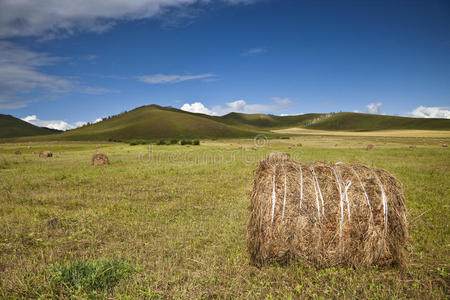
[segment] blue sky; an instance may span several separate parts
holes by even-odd
[[[21,1],[0,0],[0,112],[23,118],[35,124],[65,129],[140,106],[154,103],[193,111],[219,115],[234,111],[251,113],[296,114],[312,112],[355,111],[405,116],[450,118],[450,1],[394,1],[208,0],[116,0],[112,2],[99,0]]]

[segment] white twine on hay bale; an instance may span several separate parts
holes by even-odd
[[[299,210],[299,214],[297,223],[301,222],[300,221],[301,215],[302,204],[303,200],[303,177],[301,164],[299,164],[300,176],[300,197]]]
[[[355,266],[372,265],[405,264],[404,255],[407,236],[406,210],[404,196],[399,182],[385,170],[370,168],[362,165],[341,163],[331,164],[322,163],[302,164],[292,161],[286,153],[276,154],[271,153],[267,159],[260,162],[257,170],[250,201],[251,216],[248,226],[248,246],[251,262],[256,265],[274,261],[283,263],[292,260],[301,259],[308,262],[326,266],[341,264],[349,264]],[[277,197],[283,197],[283,201],[277,202]],[[306,167],[310,172],[303,172]]]

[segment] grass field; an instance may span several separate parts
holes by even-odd
[[[0,144],[0,298],[59,298],[63,296],[140,299],[177,298],[363,298],[429,298],[444,299],[450,297],[449,283],[450,234],[449,230],[450,160],[449,149],[440,147],[441,142],[449,143],[449,137],[417,138],[410,136],[402,137],[314,136],[306,135],[283,140],[268,140],[265,146],[252,152],[253,140],[232,140],[202,141],[202,146],[129,146],[125,144],[61,142],[43,143]],[[289,151],[298,161],[358,162],[388,170],[402,182],[407,200],[409,226],[411,241],[408,247],[409,265],[406,269],[369,267],[355,270],[349,267],[318,268],[297,262],[286,266],[268,265],[260,269],[249,265],[246,247],[246,226],[249,215],[248,198],[256,162],[272,150]],[[112,165],[104,167],[91,167],[90,158],[97,148],[109,156]],[[54,157],[44,159],[33,153],[48,149],[54,152]],[[368,142],[377,145],[373,151],[364,150]],[[17,149],[24,155],[11,154]],[[417,148],[408,148],[413,143]]]

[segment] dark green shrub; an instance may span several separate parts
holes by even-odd
[[[178,144],[178,139],[171,139],[170,142],[170,144]]]
[[[200,145],[200,140],[196,139],[192,141],[192,144],[195,145]]]
[[[284,136],[280,137],[280,139],[290,139],[290,137],[288,136]]]
[[[180,143],[182,145],[191,145],[192,143],[192,141],[191,140],[183,139],[182,139]]]
[[[166,145],[166,141],[164,139],[160,139],[159,142],[158,140],[156,144],[159,145]]]

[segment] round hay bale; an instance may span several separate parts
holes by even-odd
[[[442,147],[448,147],[448,145],[446,144],[442,144]]]
[[[409,148],[416,148],[416,145],[410,145]]]
[[[13,152],[15,153],[13,154],[17,155],[21,155],[22,154],[20,150],[17,150]]]
[[[53,155],[54,154],[50,151],[42,151],[41,153],[40,151],[39,157],[47,158],[48,157],[52,157]]]
[[[268,262],[286,263],[292,260],[298,260],[323,266],[343,265],[362,266],[375,265],[379,266],[401,264],[405,263],[405,248],[408,236],[407,228],[405,200],[401,186],[397,179],[385,170],[372,168],[359,164],[331,164],[318,162],[307,164],[292,161],[288,153],[271,153],[266,160],[260,162],[255,172],[255,177],[250,198],[250,217],[247,234],[247,243],[251,263],[258,266]]]
[[[373,150],[375,147],[375,145],[371,144],[370,143],[367,147],[367,151]]]
[[[108,157],[104,154],[97,151],[92,157],[91,162],[91,163],[93,166],[104,165],[110,165]]]

